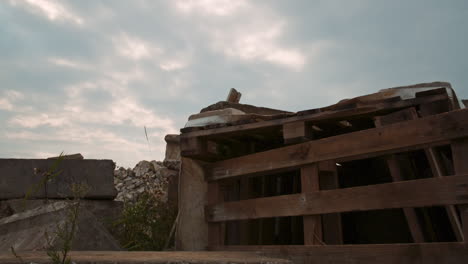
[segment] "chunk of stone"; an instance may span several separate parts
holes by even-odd
[[[178,135],[173,134],[169,134],[165,136],[166,145],[166,149],[164,162],[167,161],[180,161],[180,136]]]
[[[59,238],[60,232],[60,228],[70,221],[69,215],[71,207],[74,206],[71,202],[62,201],[48,204],[7,217],[0,220],[0,251],[4,251],[9,250],[11,246],[17,251],[47,250],[50,240],[58,247],[61,242]],[[97,219],[94,215],[84,207],[80,207],[76,225],[76,232],[72,244],[72,250],[121,250],[121,247],[108,231]]]
[[[121,214],[123,209],[123,202],[118,201],[106,200],[80,200],[83,207],[94,215],[99,221],[103,225],[110,230],[113,228],[113,224],[118,218]],[[30,200],[20,199],[14,199],[12,200],[6,200],[0,202],[0,208],[9,208],[10,212],[10,215],[22,213],[37,208],[45,206],[45,205],[60,201],[61,200],[56,200],[34,199]]]

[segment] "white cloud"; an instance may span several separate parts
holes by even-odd
[[[18,107],[15,107],[15,102],[24,98],[24,96],[21,92],[13,90],[6,90],[1,94],[0,101],[0,110],[4,110],[11,111],[18,110]]]
[[[283,47],[278,43],[283,33],[284,23],[279,23],[268,25],[261,23],[258,25],[247,25],[235,26],[233,30],[229,31],[221,30],[215,30],[212,34],[214,38],[214,48],[222,52],[227,56],[248,61],[263,61],[287,67],[296,70],[301,70],[306,62],[306,55],[297,49]]]
[[[13,109],[13,105],[10,101],[5,98],[0,98],[0,110],[7,110],[9,111]]]
[[[231,15],[239,9],[247,6],[247,2],[243,0],[234,0],[236,1],[230,0],[176,0],[175,3],[176,8],[181,11],[185,13],[192,13],[196,12],[204,14],[220,16],[224,16]]]
[[[64,58],[61,58],[55,57],[53,58],[49,58],[48,61],[53,64],[59,66],[66,67],[79,70],[90,70],[94,68],[91,66],[80,62]]]
[[[186,67],[187,67],[187,62],[180,60],[166,60],[168,61],[164,61],[160,64],[160,68],[165,71],[173,71],[182,69]]]
[[[139,38],[130,35],[126,33],[121,33],[121,34],[112,38],[116,51],[122,56],[129,59],[135,60],[139,60],[151,58],[153,55],[161,53],[163,51],[159,48],[153,46]]]
[[[27,8],[27,10],[34,13],[43,15],[44,16],[51,21],[63,20],[71,22],[80,25],[84,24],[84,20],[79,16],[75,14],[61,3],[57,1],[53,0],[10,0],[10,3],[14,5],[21,5]]]
[[[35,128],[41,126],[46,126],[57,127],[66,125],[68,123],[67,119],[60,114],[48,114],[44,113],[38,114],[32,113],[30,114],[23,114],[14,116],[9,122],[10,125],[16,125],[22,127],[31,128]]]

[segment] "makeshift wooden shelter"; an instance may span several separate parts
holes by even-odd
[[[179,218],[176,241],[179,250],[221,250],[254,251],[277,257],[287,257],[298,263],[468,263],[468,113],[455,94],[449,83],[437,82],[382,90],[376,93],[341,101],[331,106],[294,113],[245,105],[236,102],[220,102],[191,117],[187,126],[181,130],[181,146],[182,164],[179,182]]]

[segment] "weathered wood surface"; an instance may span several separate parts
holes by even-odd
[[[322,221],[323,237],[323,241],[327,244],[336,245],[343,244],[343,233],[341,215],[340,213],[328,213],[321,216]],[[318,163],[319,167],[320,190],[331,190],[339,188],[339,182],[337,169],[335,161],[325,161]]]
[[[413,108],[408,108],[383,116],[375,117],[374,122],[376,127],[379,127],[395,123],[418,118],[416,110]],[[403,212],[407,221],[408,227],[410,231],[413,241],[417,243],[421,243],[424,242],[424,236],[414,208],[403,208]],[[398,161],[394,155],[390,155],[385,158],[391,177],[394,182],[403,181],[403,175],[401,175],[401,170],[400,165]]]
[[[375,123],[377,127],[404,121],[418,119],[419,117],[416,109],[412,107],[412,108],[405,109],[383,116],[375,118]],[[414,209],[410,208],[403,208],[414,242],[421,243],[419,242],[424,242],[424,238],[422,234],[421,227],[419,223]],[[444,173],[441,167],[441,163],[434,148],[424,148],[424,151],[432,172],[433,177],[443,177]],[[454,205],[446,205],[445,208],[453,231],[457,240],[462,242],[463,238],[460,222],[455,209]],[[394,156],[390,155],[387,159],[387,163],[390,169],[391,175],[394,181],[399,181],[404,180],[400,174],[399,165]],[[431,105],[425,105],[421,113],[423,117],[431,113],[438,113],[438,110],[431,110]],[[450,103],[447,99],[447,102],[443,102],[444,109],[450,107]],[[434,105],[436,106],[440,106],[440,102]]]
[[[287,257],[297,264],[348,264],[352,263],[367,264],[416,264],[414,263],[423,264],[463,264],[468,263],[468,248],[464,243],[454,242],[449,243],[432,243],[410,244],[385,244],[363,245],[339,245],[317,246],[231,246],[220,248],[214,248],[214,250],[248,251],[261,252],[266,256]]]
[[[195,251],[190,252],[184,251],[160,252],[148,252],[136,251],[132,252],[116,251],[74,251],[70,252],[71,259],[78,264],[132,264],[136,263],[155,264],[217,264],[221,263],[226,264],[236,264],[240,263],[247,264],[261,264],[265,263],[278,264],[290,264],[291,260],[262,256],[254,252],[223,252]],[[24,263],[35,263],[39,264],[52,263],[46,252],[40,251],[29,251],[25,252],[18,252],[18,255],[22,257]],[[10,251],[5,252],[0,252],[0,263],[5,264],[16,264],[21,263]]]
[[[224,245],[224,241],[225,235],[224,233],[225,229],[222,223],[208,223],[208,247]],[[207,203],[208,205],[223,202],[223,194],[219,182],[208,182]]]
[[[207,184],[205,181],[202,163],[183,157],[182,160],[179,182],[179,216],[177,225],[176,240],[176,248],[179,250],[205,250],[208,245],[208,224],[205,220],[204,209],[204,205],[206,204]]]
[[[212,206],[207,206],[205,210],[208,221],[223,221],[285,216],[311,215],[355,211],[361,211],[392,208],[419,207],[452,204],[463,204],[468,203],[468,174],[448,177],[423,179],[356,187],[332,190],[286,195],[262,198],[223,203]]]
[[[468,173],[468,139],[462,139],[453,141],[451,145],[452,149],[453,162],[454,168],[455,173]],[[465,204],[461,205],[460,204],[459,209],[462,220],[463,240],[468,247],[468,203]]]
[[[373,104],[370,106],[361,106],[357,108],[348,108],[336,110],[330,110],[322,111],[319,109],[315,109],[318,111],[312,111],[312,114],[300,114],[290,117],[251,123],[201,130],[198,129],[190,132],[184,132],[186,129],[182,131],[181,137],[193,137],[217,135],[242,132],[269,127],[279,127],[287,123],[300,121],[309,122],[314,122],[326,120],[351,120],[362,116],[373,115],[377,115],[386,113],[409,107],[443,100],[448,98],[448,94],[439,94],[429,96],[405,100],[377,103]]]
[[[304,244],[306,245],[321,244],[322,236],[322,232],[321,217],[318,215],[305,215],[303,218],[304,240]],[[319,173],[317,164],[313,164],[308,166],[301,168],[301,192],[304,193],[319,191]]]
[[[263,173],[270,171],[275,171],[298,167],[319,161],[353,159],[375,156],[406,150],[421,148],[437,144],[445,144],[450,140],[464,137],[468,137],[468,108],[419,119],[396,123],[383,127],[355,132],[279,148],[267,151],[216,162],[211,165],[211,175],[208,175],[209,180],[216,180],[243,175]]]

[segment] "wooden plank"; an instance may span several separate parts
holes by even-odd
[[[226,100],[227,102],[234,103],[239,103],[240,99],[242,94],[235,89],[236,88],[231,88]]]
[[[448,243],[392,244],[357,245],[317,246],[297,246],[293,245],[283,246],[234,246],[215,248],[213,250],[244,251],[262,252],[265,256],[287,257],[297,264],[348,264],[352,263],[367,264],[412,264],[416,263],[433,264],[461,264],[468,263],[468,250],[465,244],[457,242],[452,242]]]
[[[321,220],[320,216],[314,215],[307,215],[303,217],[304,241],[305,246],[306,245],[321,244],[322,236],[322,232]],[[301,189],[302,193],[314,192],[319,190],[319,179],[318,164],[313,164],[301,168]]]
[[[240,244],[243,245],[248,245],[249,243],[249,233],[250,235],[249,228],[249,224],[248,220],[243,220],[239,222],[240,240]],[[239,192],[240,200],[244,200],[249,199],[250,189],[250,182],[248,177],[241,177],[239,185]]]
[[[387,125],[407,120],[417,119],[417,111],[413,108],[410,108],[402,110],[383,116],[377,117],[374,120],[376,127],[386,126]],[[414,242],[419,243],[424,242],[424,236],[415,211],[414,208],[403,208],[403,212],[407,221],[408,227],[410,231],[412,238]],[[394,182],[402,181],[403,179],[400,167],[396,159],[395,155],[391,155],[386,158],[386,162],[388,166],[391,177]]]
[[[279,148],[271,150],[216,162],[212,164],[209,180],[216,180],[243,175],[262,173],[300,167],[304,165],[320,161],[347,159],[355,159],[372,156],[376,156],[411,149],[426,147],[430,144],[444,144],[449,140],[468,136],[468,108],[428,117],[393,124],[383,127],[355,132]]]
[[[341,213],[329,213],[321,216],[322,220],[323,238],[325,244],[330,245],[336,245],[343,244],[343,235],[341,219]],[[331,190],[339,188],[339,183],[337,170],[335,161],[324,161],[319,163],[320,190]]]
[[[413,108],[409,108],[384,116],[375,118],[376,126],[380,126],[408,120],[413,120],[419,118],[417,111]],[[415,242],[424,242],[420,226],[415,213],[413,209],[409,208],[403,208],[412,235]],[[432,171],[433,177],[441,177],[445,174],[442,172],[441,163],[438,158],[437,154],[433,148],[424,148],[424,151]],[[457,240],[462,242],[463,238],[460,222],[457,215],[455,207],[452,205],[447,205],[445,208],[453,231]],[[448,111],[450,100],[445,100],[442,102],[436,102],[429,104],[421,105],[420,109],[420,113],[423,117],[445,111]],[[430,109],[437,108],[443,104],[446,110],[432,110]],[[390,167],[390,171],[393,177],[398,172]],[[438,91],[434,90],[428,92],[445,92],[445,88]],[[398,165],[394,159],[393,163],[388,166],[396,166]],[[395,180],[401,180],[403,179],[393,179]]]
[[[287,144],[292,144],[306,141],[312,138],[312,127],[304,122],[294,122],[292,123],[288,123],[283,125],[283,135],[284,143]]]
[[[355,211],[361,211],[396,208],[433,206],[451,204],[461,204],[468,203],[468,174],[450,177],[422,179],[348,188],[278,196],[222,203],[211,206],[205,208],[208,221],[223,221],[275,217],[322,214]]]
[[[412,236],[414,242],[419,243],[424,242],[424,237],[414,208],[403,208],[403,212],[407,221],[408,227]],[[386,159],[390,172],[392,178],[394,182],[402,181],[403,179],[401,172],[400,167],[394,155],[392,155]]]
[[[358,117],[368,115],[378,115],[413,106],[442,100],[448,98],[447,94],[439,94],[436,95],[393,102],[376,104],[371,106],[366,106],[357,108],[331,111],[319,112],[306,115],[301,115],[273,120],[252,123],[204,130],[197,130],[180,134],[182,138],[218,135],[233,133],[244,133],[247,131],[270,127],[280,127],[284,124],[298,121],[309,122],[313,122],[325,120],[351,120]]]
[[[224,233],[225,229],[223,227],[222,223],[208,223],[208,247],[219,246],[224,245],[224,240],[225,236]],[[208,182],[207,201],[207,205],[210,205],[222,202],[223,192],[222,194],[220,183],[218,182]]]
[[[464,173],[468,172],[468,140],[466,137],[465,139],[461,139],[453,141],[451,145],[452,149],[453,162],[454,168],[455,173]],[[468,244],[468,205],[465,204],[458,207],[462,218],[462,227],[463,241]]]

